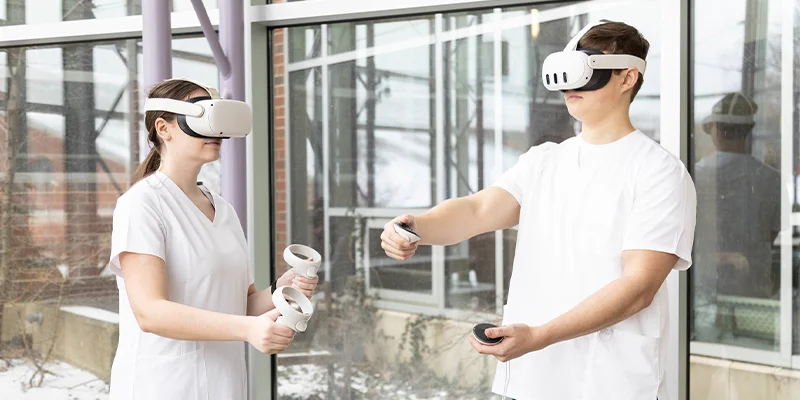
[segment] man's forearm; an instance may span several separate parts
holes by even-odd
[[[175,340],[202,341],[246,341],[250,317],[220,313],[196,308],[166,300],[153,300],[140,311],[136,317],[141,329],[147,332]]]
[[[448,245],[455,244],[474,236],[473,230],[475,226],[474,221],[476,215],[472,205],[467,198],[453,198],[445,201],[425,212],[415,217],[417,231],[421,236],[420,244],[433,245]]]
[[[552,344],[590,334],[618,323],[637,313],[649,305],[652,299],[645,288],[632,277],[622,277],[608,284],[569,311],[542,326],[548,343]]]
[[[252,316],[256,316],[261,315],[275,308],[272,299],[271,287],[264,290],[255,292],[249,295],[247,299],[247,315]]]

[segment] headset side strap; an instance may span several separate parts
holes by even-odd
[[[646,67],[646,62],[640,58],[631,55],[623,54],[603,54],[601,55],[592,55],[588,57],[588,61],[591,68],[596,69],[623,69],[635,67],[640,73],[644,74]]]
[[[164,98],[148,98],[145,103],[145,111],[164,111],[178,114],[197,118],[202,116],[204,112],[203,106],[183,101]]]

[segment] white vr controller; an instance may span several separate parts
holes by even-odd
[[[403,237],[411,243],[413,244],[421,239],[420,235],[413,230],[410,226],[402,222],[396,222],[392,225],[394,225],[394,229],[399,235]]]
[[[289,286],[284,286],[276,289],[272,296],[273,303],[280,312],[281,316],[277,318],[276,322],[288,327],[296,332],[304,332],[307,328],[308,322],[313,314],[313,307],[309,299],[301,292],[297,289]]]
[[[275,289],[272,295],[273,303],[282,315],[275,321],[288,327],[296,332],[304,332],[313,313],[313,306],[309,299],[297,288],[289,286],[283,286]],[[291,266],[297,276],[312,278],[316,277],[321,263],[321,255],[313,249],[307,246],[297,244],[293,244],[285,248],[284,259],[287,264]]]
[[[312,278],[316,277],[321,263],[321,255],[313,249],[307,246],[296,244],[292,244],[287,247],[284,252],[284,259],[287,264],[290,265],[298,276],[303,276],[308,278]]]

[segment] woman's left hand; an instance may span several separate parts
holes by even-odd
[[[278,287],[287,286],[292,286],[301,291],[306,297],[310,298],[313,294],[319,280],[319,276],[312,279],[302,276],[297,276],[293,270],[290,269],[278,279],[277,284]]]

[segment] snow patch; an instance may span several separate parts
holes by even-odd
[[[88,318],[102,321],[114,324],[119,324],[119,314],[106,310],[94,307],[80,306],[64,306],[60,308],[62,311],[82,316]]]
[[[36,369],[28,360],[13,359],[10,361],[10,368],[3,370],[6,364],[0,361],[0,399],[7,400],[105,400],[109,399],[108,390],[108,385],[93,374],[62,362],[56,362],[48,363],[44,368],[53,374],[46,374],[41,387],[29,387],[29,381]]]

